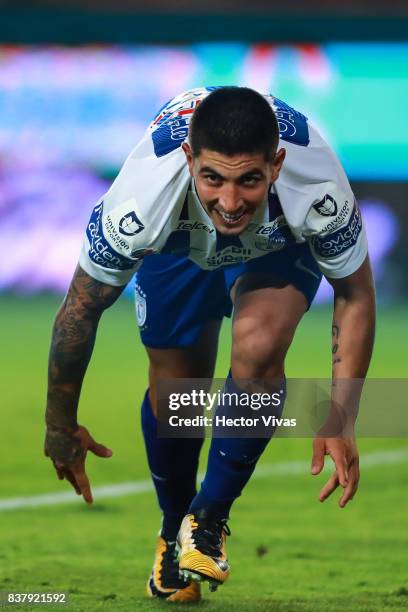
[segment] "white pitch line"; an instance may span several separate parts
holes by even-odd
[[[82,498],[69,491],[64,492],[43,494],[42,495],[21,497],[0,499],[0,511],[28,508],[80,502]],[[93,493],[96,500],[118,497],[134,494],[138,494],[153,491],[153,486],[150,480],[130,482],[93,487]],[[259,465],[252,478],[264,478],[270,476],[282,476],[306,474],[310,471],[310,462],[302,461],[292,461],[273,464]],[[408,462],[408,446],[397,450],[385,451],[379,451],[363,455],[360,459],[361,464],[364,468]],[[331,461],[326,457],[326,469],[332,469]],[[199,474],[199,479],[203,478],[203,474]]]

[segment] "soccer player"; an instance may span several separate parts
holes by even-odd
[[[212,378],[221,321],[234,310],[231,368],[226,385],[239,393],[238,379],[284,380],[284,360],[299,321],[311,305],[323,273],[334,289],[333,340],[333,381],[366,377],[374,336],[374,290],[361,215],[343,169],[327,144],[306,117],[280,100],[245,88],[196,88],[173,99],[159,113],[125,163],[116,180],[91,213],[76,273],[55,321],[50,355],[45,447],[60,479],[66,478],[87,503],[93,502],[85,465],[87,451],[109,458],[112,451],[94,441],[87,429],[77,423],[77,410],[82,381],[93,349],[98,324],[103,311],[114,303],[136,271],[136,308],[141,337],[150,358],[149,387],[142,404],[142,425],[148,461],[163,517],[152,574],[148,583],[148,594],[174,601],[199,601],[199,580],[208,580],[213,588],[227,580],[230,571],[225,546],[230,508],[247,483],[269,439],[214,437],[209,451],[207,471],[197,494],[195,486],[201,439],[163,439],[157,436],[157,383],[158,379]],[[331,455],[336,469],[320,493],[321,502],[340,486],[343,490],[339,503],[343,508],[356,494],[359,476],[357,449],[352,430],[347,437],[319,436],[313,442],[312,475],[322,471],[325,455]],[[345,386],[334,386],[335,401],[346,407],[353,401]],[[180,548],[179,560],[174,556],[177,537]]]

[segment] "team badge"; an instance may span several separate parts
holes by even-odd
[[[262,238],[255,241],[255,246],[258,250],[267,251],[281,250],[285,245],[286,247],[287,241],[282,234],[278,233],[276,236],[272,235],[267,237],[259,237]]]
[[[139,233],[145,229],[145,227],[138,218],[135,212],[131,211],[122,217],[119,222],[119,232],[124,235],[129,236],[133,236]]]
[[[334,198],[327,193],[322,200],[313,205],[313,207],[317,213],[323,216],[336,216],[338,208],[337,204]]]
[[[141,289],[138,285],[136,285],[135,294],[135,305],[137,322],[139,327],[143,327],[146,321],[147,313],[146,295]]]

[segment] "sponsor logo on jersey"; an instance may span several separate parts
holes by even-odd
[[[320,230],[321,234],[333,231],[340,226],[345,222],[349,214],[350,210],[350,203],[347,199],[337,216],[324,227]],[[354,206],[352,210],[356,209],[354,204]]]
[[[329,258],[336,257],[356,244],[357,240],[362,228],[362,219],[359,210],[355,207],[353,212],[347,225],[333,233],[324,237],[314,236],[311,241],[313,248],[318,255],[325,258]]]
[[[275,107],[275,113],[278,123],[280,135],[280,139],[302,146],[306,146],[310,143],[309,132],[307,121],[307,117],[278,98],[274,98],[273,103]]]
[[[101,222],[103,209],[103,202],[95,207],[91,215],[86,231],[87,236],[90,246],[88,253],[91,260],[95,263],[103,267],[110,269],[116,269],[123,270],[130,269],[134,266],[135,262],[115,251],[105,237],[103,231]]]
[[[177,98],[161,111],[152,124],[152,139],[155,153],[157,157],[161,157],[180,147],[183,141],[187,138],[189,126],[189,122],[195,109],[199,104],[203,95],[203,91],[199,89],[196,93],[192,92],[188,92],[188,96],[184,100]]]
[[[130,245],[119,235],[109,214],[106,218],[104,225],[107,234],[116,247],[130,252]]]
[[[159,126],[176,115],[191,114],[200,102],[205,93],[203,89],[199,88],[194,90],[190,90],[179,95],[172,99],[162,106],[152,123],[150,127]],[[204,88],[208,90],[211,88]]]
[[[327,193],[322,200],[313,205],[313,209],[319,214],[323,216],[336,216],[338,209],[337,204],[334,198]]]
[[[181,145],[187,137],[188,133],[188,119],[181,117],[179,118],[173,119],[159,126],[156,130],[152,132],[152,137],[155,154],[158,158],[166,155],[180,147]]]
[[[265,235],[269,236],[273,234],[283,226],[287,224],[284,216],[282,214],[271,222],[267,223],[257,226],[255,234],[261,236]]]
[[[230,246],[217,253],[214,256],[207,258],[207,266],[210,268],[215,267],[213,268],[219,267],[225,265],[238,263],[245,262],[252,259],[252,250],[248,248],[242,248],[235,246]]]
[[[212,228],[208,226],[201,222],[197,222],[197,221],[192,222],[181,220],[180,220],[178,224],[176,229],[179,230],[184,230],[188,231],[199,230],[207,232],[211,234],[215,232],[215,228]]]
[[[119,224],[119,232],[124,235],[128,236],[132,236],[136,235],[145,229],[145,227],[138,218],[134,211],[131,211],[125,215],[120,219]]]

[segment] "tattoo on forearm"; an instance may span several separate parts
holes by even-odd
[[[333,365],[340,362],[341,358],[338,353],[339,349],[339,345],[340,327],[336,322],[333,322],[332,327],[332,347],[333,361]]]
[[[46,415],[46,421],[48,426],[75,429],[77,425],[76,420],[77,407],[83,378],[92,353],[99,321],[103,311],[115,301],[122,291],[124,287],[111,287],[92,278],[78,267],[67,295],[57,315],[53,330],[49,361],[47,406]]]

